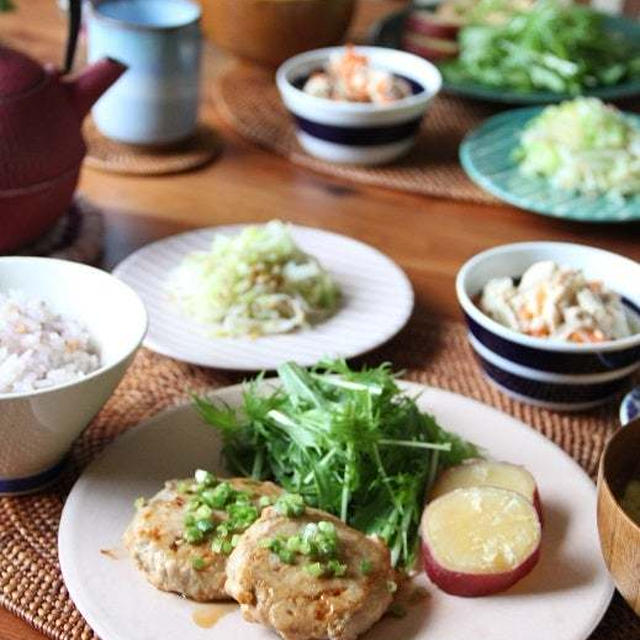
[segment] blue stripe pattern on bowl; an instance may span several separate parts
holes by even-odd
[[[51,483],[62,471],[67,461],[66,458],[48,469],[40,473],[28,476],[15,478],[0,478],[0,495],[15,495],[29,493],[41,488]]]
[[[311,136],[328,142],[345,145],[372,146],[394,143],[413,137],[419,129],[422,117],[404,123],[393,125],[386,125],[378,127],[349,127],[330,125],[312,121],[293,113],[299,128]]]
[[[477,358],[488,376],[496,383],[507,391],[540,403],[569,405],[585,405],[598,404],[616,394],[627,386],[631,376],[627,375],[621,378],[601,383],[569,384],[534,380],[506,371],[485,359],[476,353]]]
[[[588,374],[609,372],[636,364],[640,359],[640,346],[631,347],[625,350],[601,352],[589,352],[581,353],[538,349],[519,344],[501,337],[479,324],[465,312],[465,318],[471,334],[483,345],[491,351],[508,360],[540,371],[565,374]]]

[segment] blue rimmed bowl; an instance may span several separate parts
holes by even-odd
[[[551,242],[528,242],[500,246],[480,253],[465,263],[456,277],[456,293],[467,323],[470,343],[488,379],[506,393],[524,402],[557,410],[586,410],[609,400],[628,385],[633,374],[640,366],[640,264],[622,256],[589,246]],[[495,277],[520,277],[530,265],[541,260],[549,260],[583,270],[588,279],[599,280],[621,296],[636,333],[628,338],[594,344],[579,344],[528,336],[510,329],[493,320],[478,308],[477,300],[485,284]]]
[[[409,151],[415,142],[427,108],[440,89],[442,80],[439,70],[426,60],[406,52],[378,47],[357,47],[357,51],[368,57],[372,67],[385,70],[408,81],[414,94],[395,102],[382,105],[367,103],[339,102],[306,94],[302,89],[307,78],[314,72],[323,68],[332,54],[344,51],[344,47],[329,47],[300,54],[286,61],[277,71],[276,81],[282,100],[296,122],[298,142],[310,154],[326,161],[344,164],[374,165],[391,162]]]

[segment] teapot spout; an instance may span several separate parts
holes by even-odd
[[[74,78],[65,82],[70,99],[80,120],[84,118],[92,106],[111,85],[126,71],[127,67],[115,59],[106,57],[91,65]]]

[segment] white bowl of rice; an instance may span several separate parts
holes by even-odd
[[[62,468],[64,458],[74,440],[108,399],[128,368],[146,332],[147,316],[143,303],[132,289],[106,272],[77,263],[46,258],[20,257],[0,257],[0,441],[0,495],[32,492],[51,482]]]

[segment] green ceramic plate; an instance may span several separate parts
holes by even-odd
[[[594,223],[627,222],[640,219],[640,194],[618,202],[607,197],[589,197],[552,187],[546,179],[523,176],[513,158],[513,153],[519,142],[519,135],[526,123],[541,111],[542,106],[508,111],[489,118],[482,125],[466,136],[460,147],[460,161],[468,176],[477,184],[500,199],[518,207],[545,215]],[[631,117],[640,124],[640,116],[626,113]]]
[[[473,83],[453,83],[444,81],[442,91],[463,96],[487,101],[511,104],[536,104],[556,102],[574,97],[564,93],[544,92],[525,92],[495,88]],[[405,20],[409,12],[402,10],[391,14],[376,24],[371,31],[370,40],[375,45],[401,49],[401,43]],[[585,95],[600,97],[605,100],[613,100],[632,97],[640,94],[640,80],[636,80],[609,87],[598,88],[585,93]],[[622,17],[606,16],[605,25],[609,30],[623,33],[631,42],[640,42],[640,22]]]

